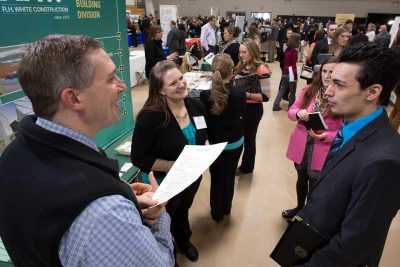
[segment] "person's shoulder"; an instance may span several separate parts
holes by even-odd
[[[153,121],[160,120],[165,118],[165,112],[161,111],[153,110],[141,110],[137,118],[137,121],[138,123],[142,121]]]
[[[266,74],[270,74],[270,71],[266,65],[262,64],[261,63],[257,70],[257,74],[261,75]]]

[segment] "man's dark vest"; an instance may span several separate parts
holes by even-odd
[[[118,194],[132,201],[141,214],[136,198],[128,185],[119,179],[119,172],[118,162],[107,158],[91,148],[65,136],[48,131],[35,124],[36,116],[27,116],[20,122],[20,131],[17,138],[7,148],[0,159],[0,235],[15,266],[52,266],[61,266],[58,254],[59,243],[63,235],[78,215],[93,201],[104,196]]]

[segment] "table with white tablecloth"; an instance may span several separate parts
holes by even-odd
[[[145,75],[145,52],[143,51],[132,51],[131,50],[129,59],[130,69],[130,74],[131,86],[135,86],[146,78]]]

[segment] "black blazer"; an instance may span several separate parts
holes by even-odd
[[[156,64],[157,63],[161,61],[166,60],[166,57],[163,50],[162,46],[162,42],[161,40],[157,40],[149,39],[145,44],[145,57],[146,61],[145,66],[145,73],[147,78],[149,78],[149,75],[150,71]]]
[[[317,64],[322,64],[317,62],[317,58],[318,54],[323,53],[328,53],[329,49],[328,49],[329,47],[327,38],[324,38],[324,39],[317,42],[316,43],[314,48],[313,51],[311,59],[312,65],[313,66]]]
[[[239,60],[239,49],[240,45],[239,42],[234,42],[236,43],[231,43],[224,51],[224,53],[229,54],[232,59],[234,63],[234,67],[235,66],[238,64]]]
[[[200,95],[200,99],[203,103],[206,109],[206,119],[208,130],[208,135],[210,143],[214,144],[216,143],[225,142],[232,143],[238,141],[243,135],[243,123],[242,119],[246,103],[246,93],[244,89],[240,88],[234,88],[227,85],[229,91],[228,106],[224,109],[220,115],[215,115],[211,113],[211,109],[213,105],[213,102],[210,98],[210,91],[208,90],[201,91]]]
[[[383,250],[386,237],[392,220],[400,207],[400,136],[390,125],[386,112],[363,128],[344,145],[335,156],[323,168],[316,184],[309,194],[307,204],[300,213],[306,221],[330,239],[329,243],[313,255],[309,262],[300,266],[349,267],[364,266],[377,267]]]
[[[179,125],[171,111],[168,109],[170,116],[169,123],[164,127],[165,113],[162,111],[149,111],[141,112],[137,119],[133,135],[131,150],[131,159],[133,164],[146,172],[149,172],[156,159],[164,159],[170,161],[175,161],[187,143],[187,141]],[[204,107],[198,99],[186,98],[184,101],[191,121],[194,127],[196,128],[193,117],[205,115],[204,111]],[[196,129],[196,145],[204,145],[207,138],[207,129]],[[165,177],[166,173],[164,172],[154,172],[156,178]]]

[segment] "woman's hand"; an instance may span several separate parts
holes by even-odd
[[[313,138],[317,140],[324,141],[326,138],[326,134],[325,132],[320,134],[316,134],[311,128],[309,131],[309,135]]]
[[[307,110],[305,109],[301,109],[303,110],[300,110],[296,113],[298,114],[296,114],[299,119],[300,120],[304,121],[308,121],[309,120],[309,116]]]

